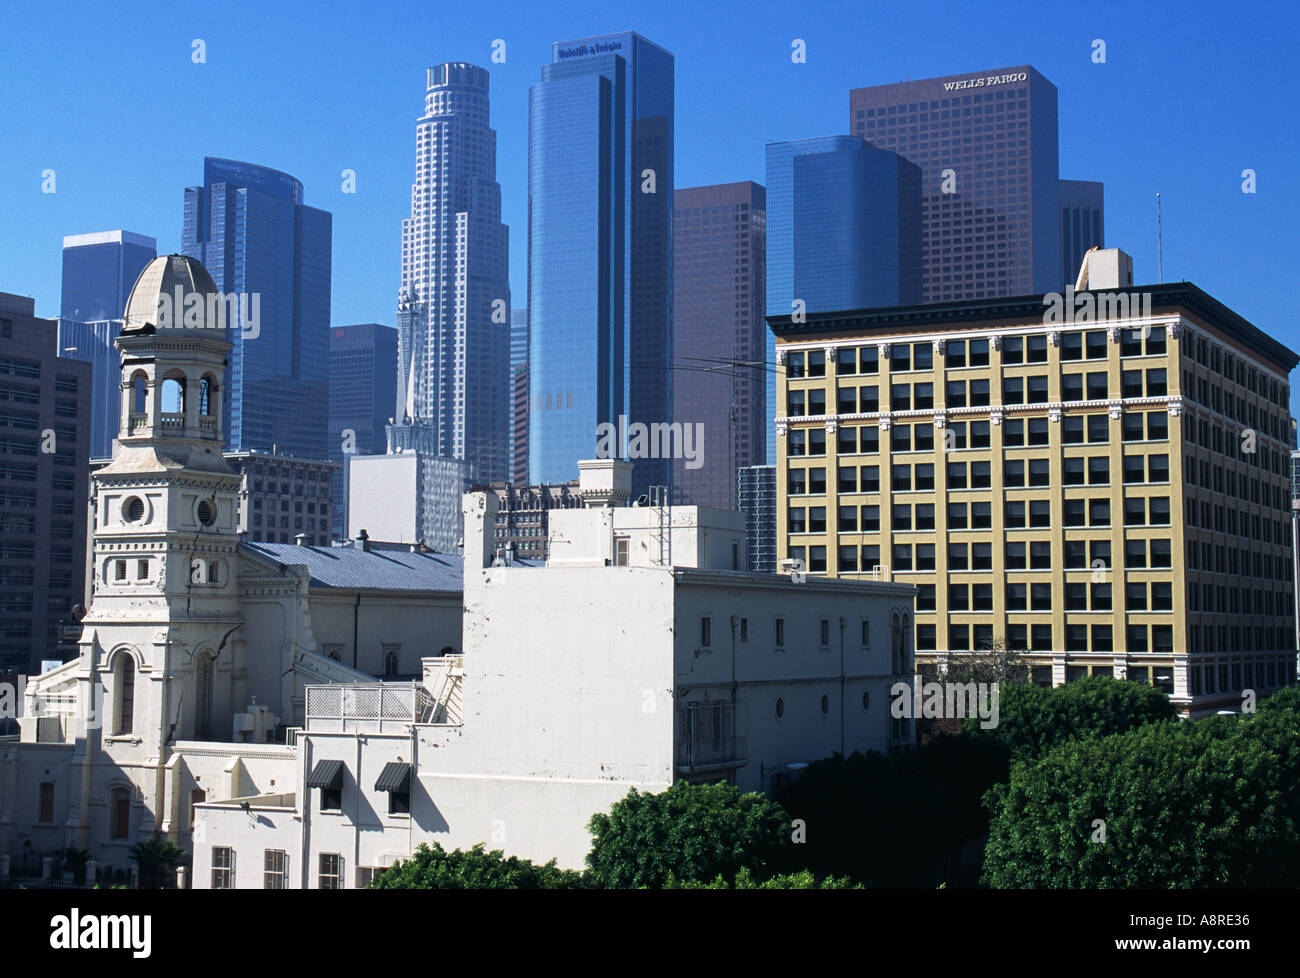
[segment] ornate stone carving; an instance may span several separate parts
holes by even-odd
[[[944,356],[946,352],[946,341],[942,339],[935,339],[933,342],[933,349],[935,354],[939,356]]]
[[[776,433],[778,437],[783,437],[787,434],[788,426],[788,422],[779,418],[775,423]]]
[[[1122,412],[1120,405],[1111,405],[1109,408],[1109,419],[1116,420],[1120,419]]]
[[[1000,426],[1003,420],[1003,413],[1000,411],[994,411],[990,413],[990,420],[993,426]]]
[[[1054,348],[1060,347],[1060,331],[1053,330],[1048,335],[1050,345]]]
[[[891,344],[887,343],[878,344],[878,348],[879,358],[887,360],[891,358]]]
[[[837,431],[838,424],[837,420],[833,418],[828,418],[825,423],[825,429],[828,435],[833,434]]]
[[[784,348],[778,348],[776,351],[776,360],[778,366],[786,364],[786,352]]]
[[[1054,423],[1060,422],[1062,414],[1061,408],[1049,408],[1049,420]]]
[[[946,416],[942,414],[936,414],[933,420],[933,424],[936,429],[944,429],[946,426]]]

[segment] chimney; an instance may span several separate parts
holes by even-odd
[[[467,571],[471,568],[485,568],[491,566],[496,530],[496,519],[499,506],[498,497],[494,491],[467,492],[462,498],[464,567]]]
[[[355,539],[355,546],[360,549],[367,552],[369,551],[369,538],[367,530],[362,528],[357,535]]]
[[[307,540],[309,539],[309,535],[303,531],[296,534],[294,538],[296,546],[303,547],[307,546]]]
[[[1117,290],[1131,288],[1133,284],[1133,264],[1131,256],[1119,249],[1102,249],[1094,247],[1085,254],[1078,279],[1075,286],[1075,291]]]
[[[608,507],[625,505],[631,490],[632,462],[614,459],[579,460],[579,494],[589,507]]]

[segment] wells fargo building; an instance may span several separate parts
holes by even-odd
[[[1290,524],[1288,374],[1300,357],[1190,283],[1170,283],[1130,289],[1135,309],[1104,321],[1048,322],[1042,295],[807,315],[768,317],[778,345],[778,559],[801,558],[809,573],[837,577],[876,576],[917,585],[915,652],[919,666],[943,664],[953,655],[999,646],[1022,653],[1036,682],[1059,684],[1091,673],[1155,682],[1193,716],[1242,705],[1241,689],[1265,690],[1294,681],[1296,668]]]

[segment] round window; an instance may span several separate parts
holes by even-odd
[[[868,710],[870,701],[869,692],[864,692],[862,698],[862,705],[864,710]]]
[[[782,698],[778,698],[776,702],[776,714],[778,718],[783,717],[784,711],[784,703]]]
[[[122,516],[124,521],[128,523],[134,523],[143,519],[145,512],[145,505],[142,499],[135,496],[131,496],[126,499],[122,506]]]
[[[821,710],[823,714],[827,714],[829,710],[829,699],[827,695],[823,695],[821,699]]]
[[[202,500],[198,503],[197,510],[197,517],[200,524],[204,526],[210,526],[215,522],[216,514],[215,508],[209,500]]]

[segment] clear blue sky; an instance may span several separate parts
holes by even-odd
[[[913,0],[902,4],[745,2],[634,4],[580,0],[558,4],[438,3],[125,3],[34,4],[6,17],[0,48],[5,74],[0,103],[0,290],[35,296],[38,315],[58,314],[61,236],[121,227],[156,237],[163,253],[179,249],[184,187],[200,182],[204,155],[224,156],[282,169],[304,182],[307,203],[334,213],[333,322],[392,321],[399,279],[400,223],[407,210],[426,65],[462,59],[489,67],[505,220],[511,227],[511,287],[518,306],[526,297],[527,101],[553,41],[631,28],[676,55],[677,186],[762,179],[765,141],[847,132],[850,87],[1030,63],[1059,88],[1061,176],[1106,183],[1106,243],[1131,252],[1139,282],[1156,280],[1154,193],[1163,193],[1165,280],[1190,279],[1293,348],[1300,350],[1295,294],[1300,264],[1300,144],[1296,39],[1300,34],[1300,6],[1291,0],[1235,9],[1220,3],[942,3]],[[1241,193],[1243,168],[1257,171],[1258,193]],[[355,169],[358,193],[342,194],[340,172]],[[791,63],[792,39],[807,41],[807,63]],[[506,40],[506,64],[489,63],[495,38]],[[194,38],[206,41],[206,64],[190,61]],[[41,173],[56,172],[56,194],[41,193]],[[1106,41],[1106,64],[1090,60],[1095,38]]]

